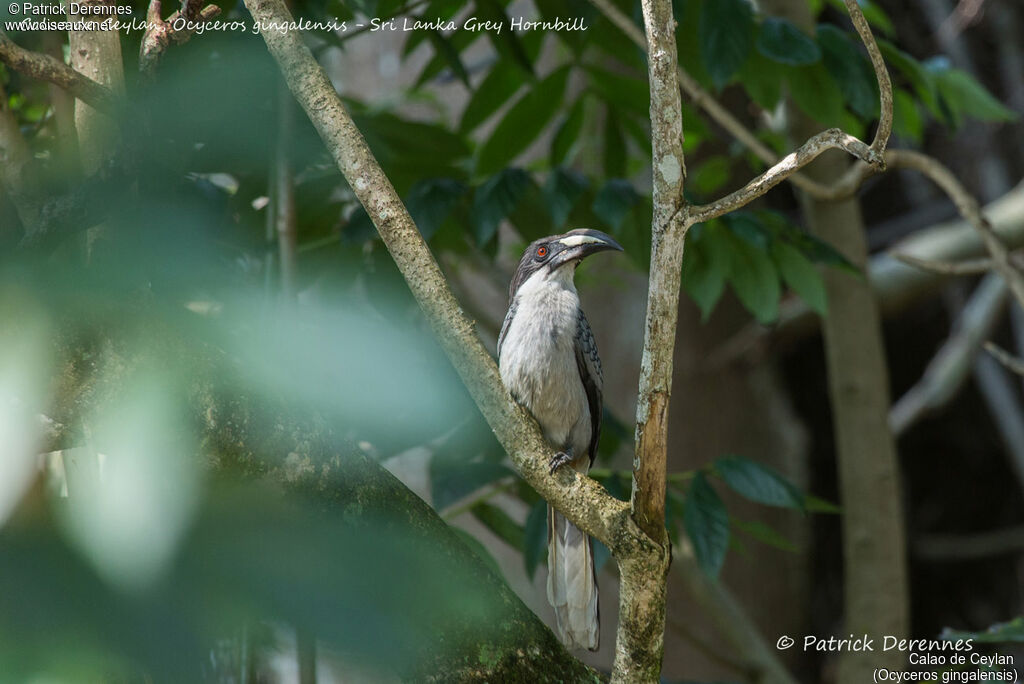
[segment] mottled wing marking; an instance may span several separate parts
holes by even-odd
[[[575,344],[577,366],[586,392],[591,419],[592,432],[588,451],[591,465],[596,456],[601,424],[603,376],[601,365],[595,341],[589,324],[582,310],[579,310],[577,318],[577,330]]]
[[[517,300],[513,298],[510,302],[510,304],[502,325],[497,344],[497,354],[500,361],[501,351],[504,340],[517,309]]]

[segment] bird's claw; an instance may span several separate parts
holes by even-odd
[[[559,468],[569,463],[573,460],[571,455],[565,452],[559,452],[554,454],[549,461],[550,474],[554,474]]]

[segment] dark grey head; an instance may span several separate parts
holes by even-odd
[[[545,237],[532,242],[526,249],[514,274],[510,287],[510,300],[514,297],[520,286],[534,274],[542,269],[551,271],[568,266],[575,268],[583,258],[600,251],[611,250],[623,251],[622,247],[610,236],[600,231],[591,229],[575,229],[563,234]]]

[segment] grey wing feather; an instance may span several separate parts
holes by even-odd
[[[509,328],[511,322],[516,312],[517,306],[517,300],[511,299],[509,307],[502,325],[497,344],[497,354],[499,359],[500,359],[503,342]]]
[[[581,309],[578,314],[577,332],[575,342],[576,359],[580,377],[586,392],[591,418],[592,433],[588,450],[592,464],[596,456],[601,424],[603,376],[597,349],[590,326]]]

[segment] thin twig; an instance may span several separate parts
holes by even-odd
[[[886,156],[890,165],[897,168],[905,168],[917,171],[931,180],[943,190],[954,203],[963,218],[977,230],[984,245],[992,258],[994,270],[1003,277],[1017,301],[1024,307],[1024,275],[1011,263],[1009,250],[995,233],[989,221],[982,213],[978,202],[966,189],[952,172],[937,160],[921,153],[908,150],[888,151]]]
[[[440,516],[445,520],[450,522],[465,513],[469,511],[478,504],[488,501],[498,495],[509,491],[517,482],[510,478],[477,492],[472,495],[462,503],[455,504],[440,512]]]
[[[162,19],[162,0],[151,0],[147,10],[147,27],[140,44],[139,65],[140,73],[151,76],[170,43],[183,44],[189,40],[201,24],[209,21],[220,15],[221,9],[215,5],[203,6],[204,0],[184,0],[181,9],[173,13],[166,21]]]
[[[976,357],[974,365],[974,374],[975,382],[1004,444],[1006,454],[1020,486],[1024,490],[1024,409],[1018,396],[1015,379],[1004,367],[989,355],[982,354]]]
[[[844,0],[849,16],[867,51],[878,83],[880,94],[880,113],[878,125],[874,139],[871,144],[871,149],[879,154],[884,153],[892,132],[893,114],[893,97],[891,80],[875,38],[857,0]]]
[[[714,121],[745,146],[764,163],[770,166],[779,163],[779,157],[748,128],[712,95],[702,88],[695,78],[679,65],[677,76],[680,87],[692,103],[701,109]],[[878,131],[871,147],[879,152],[883,151],[891,132],[892,110],[891,82],[877,46],[862,14],[855,2],[850,15],[865,43],[882,92],[888,92],[888,99],[882,99]],[[881,170],[879,164],[854,164],[841,178],[831,185],[822,184],[798,172],[785,177],[816,200],[841,200],[853,195],[867,177]],[[646,42],[642,32],[636,24],[609,0],[590,0],[593,5],[613,24],[625,33],[627,37],[641,48],[646,50]],[[860,32],[865,28],[867,33]]]
[[[55,84],[96,109],[108,114],[116,113],[123,100],[111,89],[74,70],[69,66],[48,55],[30,51],[20,47],[9,38],[4,31],[0,29],[0,60],[12,69],[27,76]]]
[[[705,205],[688,206],[682,210],[684,225],[688,226],[718,217],[748,204],[754,199],[761,196],[829,149],[841,149],[865,162],[870,166],[879,167],[883,166],[883,158],[876,150],[863,142],[839,129],[833,128],[822,132],[811,138],[795,151],[784,158],[774,166],[751,181],[744,187],[720,199]]]
[[[944,406],[951,401],[968,377],[973,367],[973,362],[985,339],[990,336],[999,320],[1006,302],[1007,289],[1004,281],[997,275],[993,274],[986,277],[977,288],[955,322],[952,332],[928,365],[921,379],[894,404],[889,413],[889,422],[895,435],[903,433],[923,416]]]
[[[990,341],[984,343],[984,349],[1009,370],[1019,375],[1024,376],[1024,361]]]
[[[921,259],[908,254],[904,254],[897,252],[889,252],[892,257],[910,266],[939,275],[952,275],[956,276],[971,275],[980,275],[993,269],[993,262],[991,258],[984,258],[970,259],[958,262],[951,262]]]

